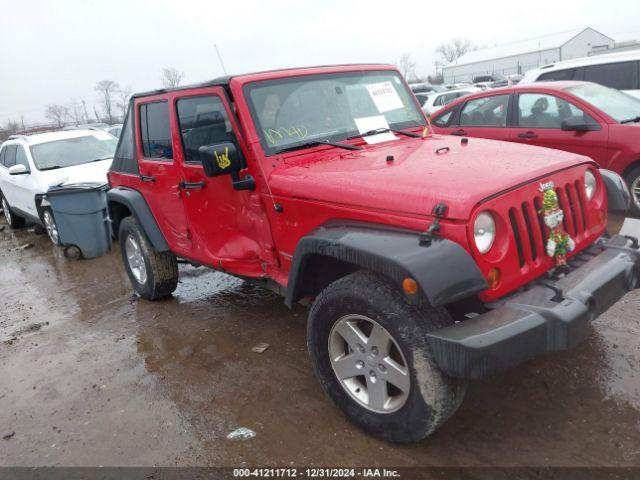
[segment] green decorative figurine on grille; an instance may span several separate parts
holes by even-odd
[[[555,258],[557,266],[566,266],[566,256],[575,249],[575,242],[563,229],[562,224],[564,217],[564,213],[559,205],[558,197],[555,191],[553,182],[541,184],[540,189],[543,195],[542,210],[540,213],[543,215],[544,221],[549,230],[549,234],[546,249],[547,255]]]

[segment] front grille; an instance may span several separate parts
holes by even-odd
[[[548,233],[541,211],[542,207],[541,197],[537,196],[531,201],[523,202],[520,206],[509,208],[509,217],[521,269],[530,264],[535,265],[539,264],[546,255],[546,245]],[[564,230],[578,243],[587,232],[589,226],[585,212],[586,199],[579,181],[575,181],[556,188],[559,204],[564,213]]]

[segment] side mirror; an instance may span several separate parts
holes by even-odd
[[[11,175],[20,175],[29,174],[30,172],[25,165],[21,164],[17,164],[10,167],[9,166],[8,173]]]
[[[593,131],[597,131],[601,130],[601,126],[596,123],[586,123],[582,120],[573,118],[563,120],[561,127],[562,131],[585,132]]]
[[[231,175],[233,188],[237,190],[255,190],[255,181],[251,175],[247,175],[241,180],[239,177],[239,171],[243,168],[242,155],[233,142],[223,142],[218,144],[207,145],[199,147],[199,151],[203,166],[204,172],[207,177],[214,177],[229,174]]]

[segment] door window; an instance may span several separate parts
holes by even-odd
[[[538,77],[537,81],[559,81],[570,80],[574,79],[575,69],[564,69],[545,73]]]
[[[448,123],[450,119],[455,108],[450,109],[450,110],[436,118],[432,120],[432,123],[436,125],[436,126],[443,127],[447,126]]]
[[[140,114],[140,123],[143,153],[145,158],[156,160],[163,160],[172,159],[173,155],[172,149],[168,105],[166,101],[150,103],[141,105],[139,110]]]
[[[199,148],[202,146],[225,142],[235,142],[235,136],[224,105],[219,96],[213,96],[203,96],[180,99],[177,103],[178,121],[183,144],[186,162],[202,163]]]
[[[30,168],[25,150],[22,146],[17,146],[17,148],[15,160],[15,164],[18,165],[24,165],[28,172],[29,170],[30,172]]]
[[[585,68],[585,81],[589,81],[620,90],[632,90],[638,88],[638,75],[636,62],[620,62],[589,66]]]
[[[11,166],[15,165],[15,162],[17,146],[15,145],[8,145],[5,149],[5,151],[3,159],[3,164],[6,168],[10,168]]]
[[[497,95],[471,100],[466,103],[461,113],[460,126],[465,126],[472,127],[476,126],[485,127],[506,127],[509,95]]]
[[[571,119],[578,119],[583,122],[590,124],[598,124],[593,118],[574,105],[558,97],[551,95],[532,93],[519,94],[518,101],[518,125],[522,128],[537,128],[560,129],[564,120]]]

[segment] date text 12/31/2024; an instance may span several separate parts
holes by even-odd
[[[306,468],[302,469],[294,468],[242,468],[233,470],[233,478],[333,478],[337,479],[366,478],[401,478],[400,473],[396,469],[378,468]]]

